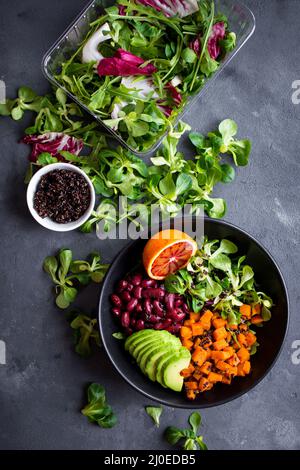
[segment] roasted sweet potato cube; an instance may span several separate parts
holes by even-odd
[[[194,390],[186,390],[186,395],[189,400],[194,400],[196,398],[196,394]]]
[[[202,316],[200,319],[200,323],[201,323],[204,329],[205,330],[209,330],[211,327],[211,322],[213,315],[213,313],[211,311],[207,310]]]
[[[197,347],[192,355],[192,360],[196,363],[198,367],[201,367],[203,365],[207,358],[207,353],[203,348],[199,347],[198,348]]]
[[[213,319],[212,323],[214,328],[217,329],[225,326],[227,322],[225,321],[227,320],[225,320],[220,317],[218,318]]]
[[[245,375],[248,375],[250,373],[251,367],[250,361],[245,361],[245,363],[243,365],[243,371]]]
[[[180,332],[180,336],[185,339],[189,339],[192,338],[193,334],[192,336],[192,331],[190,327],[183,326],[182,328],[181,326]]]
[[[259,324],[263,323],[263,319],[262,316],[258,315],[254,316],[253,316],[251,320],[251,323],[254,324]]]
[[[246,336],[246,338],[247,346],[250,347],[256,343],[256,336],[250,331],[249,331]]]
[[[261,314],[261,305],[259,304],[255,304],[257,305],[252,306],[252,316],[259,315]]]
[[[213,337],[215,341],[219,341],[226,338],[227,336],[227,332],[225,328],[226,327],[222,327],[217,329],[213,332]]]
[[[198,387],[200,392],[204,392],[210,390],[212,388],[213,384],[212,382],[209,382],[208,378],[202,377],[199,382],[199,386]]]
[[[243,316],[249,319],[251,318],[251,314],[252,310],[250,305],[243,304],[240,308],[239,310],[242,316]]]
[[[201,367],[200,369],[201,373],[208,375],[211,371],[212,367],[212,363],[208,361],[206,361]]]
[[[193,336],[199,336],[203,335],[204,331],[202,324],[199,321],[198,323],[194,323],[191,325],[192,331]]]
[[[185,388],[189,390],[196,390],[198,389],[198,385],[196,381],[189,380],[185,382]]]
[[[209,382],[215,383],[218,382],[222,382],[222,376],[223,378],[222,374],[219,374],[214,372],[210,372],[207,378]]]
[[[248,350],[246,348],[242,347],[242,349],[241,347],[237,353],[237,355],[241,362],[244,362],[249,360],[250,358],[250,354]]]
[[[193,323],[195,323],[199,321],[200,317],[200,313],[196,313],[192,312],[190,314],[190,321]]]
[[[213,343],[213,348],[217,351],[219,351],[223,349],[227,346],[228,346],[228,344],[225,339],[220,339],[222,340],[216,341]]]

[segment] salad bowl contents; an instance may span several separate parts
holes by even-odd
[[[53,56],[61,50],[64,43],[60,42],[46,55],[44,66],[47,77],[65,90],[135,152],[147,152],[154,148],[169,127],[184,110],[191,97],[199,93],[209,78],[217,72],[227,55],[235,49],[237,41],[236,33],[231,30],[229,19],[214,1],[206,0],[190,0],[166,2],[137,0],[133,1],[119,0],[113,5],[102,10],[102,14],[95,19],[95,8],[100,6],[95,1],[82,18],[88,17],[89,11],[94,9],[89,29],[85,23],[81,44],[73,44],[74,52],[71,57],[62,55],[60,64]],[[79,21],[74,32],[72,28],[65,38],[78,36]],[[244,15],[243,22],[249,19],[249,28],[254,19]],[[104,4],[111,5],[111,1]]]
[[[116,259],[107,275],[100,300],[99,323],[103,343],[112,361],[124,378],[141,392],[154,399],[172,406],[188,407],[191,399],[194,406],[199,408],[223,403],[249,390],[267,373],[279,352],[284,338],[287,325],[287,298],[284,284],[278,269],[267,253],[252,239],[237,229],[223,222],[205,220],[207,237],[198,241],[196,251],[192,250],[183,264],[176,267],[176,259],[159,279],[151,271],[147,271],[150,247],[157,253],[155,240],[162,240],[165,247],[174,246],[174,237],[178,243],[180,232],[171,230],[160,232],[145,244],[142,240],[135,242]],[[124,334],[125,343],[115,340],[122,335],[114,333],[119,326]],[[133,270],[124,262],[128,255],[133,254]],[[264,278],[264,269],[268,270],[271,282]],[[191,238],[186,234],[182,234],[182,243]],[[108,289],[114,290],[109,299]],[[263,292],[266,285],[268,295]],[[120,270],[124,275],[120,280]],[[166,233],[172,237],[167,240]],[[136,364],[131,364],[130,357]]]
[[[31,180],[27,190],[27,201],[29,209],[34,218],[43,226],[54,231],[67,231],[72,230],[82,225],[90,216],[95,204],[95,191],[92,183],[84,172],[71,164],[63,163],[55,163],[47,166],[41,169],[35,174]]]

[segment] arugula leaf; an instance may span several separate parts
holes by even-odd
[[[148,407],[145,407],[146,412],[152,419],[157,427],[159,427],[160,423],[160,417],[162,413],[163,409],[160,405],[160,407],[146,406]]]

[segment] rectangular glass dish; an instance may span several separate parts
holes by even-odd
[[[154,152],[160,144],[165,135],[159,135],[157,140],[153,146],[144,152],[138,151],[127,144],[117,131],[115,131],[103,123],[101,117],[91,111],[82,101],[63,86],[55,77],[60,71],[62,63],[66,62],[78,49],[88,33],[90,29],[90,24],[98,18],[103,15],[103,9],[115,4],[115,0],[93,0],[88,5],[74,21],[65,32],[55,43],[45,55],[42,62],[42,69],[47,79],[55,86],[64,90],[67,95],[71,98],[87,112],[93,116],[104,128],[126,148],[132,152],[140,156],[145,156]],[[175,123],[183,117],[183,116],[202,95],[208,87],[219,75],[252,35],[255,29],[255,18],[252,12],[244,5],[234,0],[215,0],[216,12],[225,14],[228,18],[229,25],[231,31],[235,32],[237,40],[235,49],[227,55],[221,63],[218,69],[211,78],[208,78],[201,90],[194,96],[190,97],[182,112],[176,118]]]

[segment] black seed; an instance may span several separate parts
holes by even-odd
[[[42,177],[40,181],[36,192],[34,196],[34,208],[41,218],[48,217],[58,223],[64,224],[78,220],[84,214],[88,208],[91,200],[91,194],[88,184],[83,176],[74,171],[68,170],[53,170]]]

